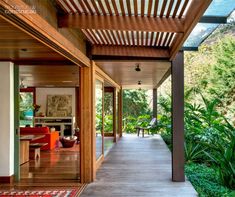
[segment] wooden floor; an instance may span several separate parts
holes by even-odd
[[[25,183],[30,183],[39,185],[42,184],[60,183],[63,184],[67,182],[69,183],[73,183],[79,182],[80,172],[80,163],[79,159],[80,159],[79,145],[75,144],[73,148],[59,148],[58,150],[46,151],[41,151],[40,159],[35,160],[31,160],[28,162],[20,166],[21,178],[21,184]]]
[[[167,196],[182,197],[188,197],[197,196],[196,192],[189,181],[181,183],[171,182],[171,156],[170,152],[163,141],[160,136],[152,137],[139,138],[135,136],[124,136],[110,151],[101,167],[98,171],[97,176],[97,180],[93,183],[89,184],[80,197],[88,197],[86,196],[95,197],[138,197],[142,196],[151,197],[163,197]]]

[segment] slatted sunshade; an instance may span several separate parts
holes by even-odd
[[[58,4],[63,8],[64,12],[68,14],[95,15],[100,15],[107,16],[105,15],[128,16],[140,16],[147,17],[174,18],[181,19],[186,13],[191,1],[189,0],[89,0],[91,1],[83,0],[57,0]],[[159,32],[137,31],[106,30],[104,29],[81,29],[91,43],[97,45],[111,45],[134,46],[140,46],[165,47],[171,47],[175,38],[176,33],[172,32]]]

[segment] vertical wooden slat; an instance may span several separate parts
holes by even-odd
[[[125,38],[124,31],[121,31],[121,36],[124,42],[124,45],[127,45],[126,39]]]
[[[158,45],[159,35],[161,33],[157,32],[156,33],[155,43],[154,46],[157,46]]]
[[[120,32],[118,31],[116,31],[116,34],[118,38],[120,45],[124,45],[122,43],[121,35],[120,37]]]
[[[141,44],[143,47],[144,43],[144,32],[142,30],[141,35]]]
[[[117,107],[116,102],[118,102],[116,98],[116,92],[117,94],[116,88],[114,88],[113,97],[113,128],[114,132],[113,130],[114,136],[114,142],[117,142],[117,125],[118,127],[117,123],[116,118],[117,120]]]
[[[146,40],[145,45],[148,46],[149,44],[149,40],[148,42],[149,36],[149,32],[146,32]]]
[[[98,40],[93,31],[88,29],[88,30],[85,31],[91,36],[89,37],[92,37],[96,44],[100,44],[102,43]]]
[[[134,0],[134,15],[137,16],[138,16],[138,4],[137,0]]]
[[[89,1],[84,1],[85,4],[91,14],[93,15],[94,13],[89,3],[87,2]]]
[[[131,16],[132,14],[131,13],[131,9],[130,0],[126,0],[127,5],[128,15]]]
[[[112,36],[109,30],[106,30],[106,33],[112,45],[116,44],[115,45],[117,44],[115,40],[111,38],[113,37]]]
[[[166,6],[167,2],[167,0],[164,0],[163,3],[160,14],[160,15],[158,16],[163,17]]]
[[[106,14],[104,7],[102,3],[103,2],[99,0],[98,2],[99,6],[100,7],[103,14],[103,15],[107,15]]]
[[[115,34],[114,34],[113,30],[110,30],[110,32],[112,36],[116,46],[117,44],[118,46],[118,41]]]
[[[85,29],[82,29],[82,31],[91,43],[94,44],[95,42],[93,38],[89,35]]]
[[[155,0],[154,11],[154,15],[152,16],[156,17],[157,15],[158,10],[159,0]]]
[[[165,33],[166,32],[161,32],[160,34],[158,46],[162,46],[163,38],[163,37]]]
[[[79,0],[79,4],[80,4],[82,8],[84,13],[87,14],[88,14],[88,12],[86,6],[84,4],[83,0]]]
[[[96,1],[97,0],[91,0],[91,2],[95,10],[97,15],[100,15],[100,12],[97,6]]]
[[[172,180],[178,182],[184,182],[185,180],[184,169],[185,162],[184,155],[184,65],[183,52],[179,52],[176,56],[174,60],[172,62]]]
[[[70,2],[74,7],[78,13],[79,14],[83,13],[82,12],[81,10],[74,1],[75,0],[69,0]]]
[[[113,15],[110,5],[109,0],[105,0],[105,4],[108,10],[110,15]]]
[[[180,5],[182,0],[177,0],[176,7],[175,5],[174,11],[172,15],[172,18],[175,18]]]
[[[106,34],[106,30],[101,30],[101,32],[106,42],[106,43],[111,45],[112,43],[108,38]]]
[[[163,42],[162,46],[164,47],[165,46],[167,41],[168,41],[168,38],[170,33],[168,32],[166,32],[165,35],[166,35]]]
[[[171,33],[170,37],[169,38],[167,44],[166,42],[166,46],[169,46],[173,38],[174,34],[175,33]]]
[[[115,0],[112,0],[112,4],[116,15],[119,16],[119,14]]]
[[[58,3],[65,13],[71,13],[71,12],[67,6],[65,4],[64,6],[64,2],[61,0],[57,0],[57,4]],[[64,7],[66,6],[66,8]],[[62,1],[62,2],[61,3],[61,1]]]
[[[145,0],[141,0],[141,16],[143,17],[144,16],[145,6]]]
[[[139,40],[139,31],[136,31],[137,41],[137,46],[139,46],[140,45]]]
[[[172,5],[173,7],[174,0],[171,0],[169,5],[168,8],[166,16],[166,18],[169,18],[170,14],[172,10]]]
[[[64,2],[71,12],[71,13],[75,13],[74,10],[76,8],[71,7],[71,5],[66,1],[64,1]]]
[[[133,46],[137,45],[135,43],[135,38],[134,31],[131,31],[131,34]]]
[[[129,31],[126,31],[127,40],[129,45],[130,46],[131,46],[131,42],[129,34]]]
[[[80,162],[81,170],[81,174],[80,178],[82,183],[88,183],[92,182],[95,178],[95,156],[96,152],[95,139],[95,129],[94,114],[95,116],[94,109],[94,83],[95,83],[94,79],[95,71],[92,65],[89,67],[81,67],[79,73],[79,86],[80,90],[79,99],[79,107],[80,105],[79,112],[80,132],[80,149],[81,147],[80,154],[81,157]]]
[[[121,10],[122,14],[122,16],[125,16],[126,15],[125,12],[123,0],[119,0]]]
[[[179,14],[178,18],[182,18],[184,12],[189,2],[189,0],[185,0],[185,1]]]
[[[105,44],[105,43],[98,30],[92,30],[94,34],[97,38],[97,40],[98,40],[100,44]]]
[[[105,38],[103,36],[102,30],[96,30],[96,32],[100,38],[103,44],[107,44],[107,42]]]
[[[150,45],[151,47],[153,44],[154,32],[151,32]]]
[[[153,0],[149,0],[148,11],[148,12],[147,16],[150,17],[151,15],[152,6]]]

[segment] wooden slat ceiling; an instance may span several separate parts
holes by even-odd
[[[182,19],[190,4],[191,0],[166,0],[162,1],[154,0],[106,0],[89,0],[91,1],[83,0],[57,0],[58,3],[63,9],[67,14],[93,15],[104,16],[137,16],[159,18],[167,18]],[[142,31],[125,31],[117,30],[95,29],[82,29],[88,40],[94,45],[110,45],[133,46],[141,46],[164,47],[171,47],[174,41],[176,36],[176,32],[164,32]]]
[[[58,26],[62,28],[80,28],[90,43],[92,44],[91,55],[110,56],[124,56],[120,53],[119,55],[109,48],[108,47],[109,53],[104,55],[103,50],[101,54],[97,53],[93,55],[93,52],[97,46],[101,46],[105,47],[114,46],[127,48],[131,52],[130,47],[148,48],[147,53],[149,57],[172,60],[178,51],[182,46],[184,42],[212,0],[128,0],[55,0],[62,10],[63,14],[58,14]],[[154,48],[157,53],[151,54],[149,48]],[[158,49],[164,49],[166,53],[158,53]]]

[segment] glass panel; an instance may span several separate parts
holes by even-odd
[[[31,126],[32,128],[33,124],[33,117],[34,113],[33,104],[33,92],[20,92],[20,123],[20,127]]]
[[[198,47],[201,43],[205,39],[217,28],[219,24],[210,24],[202,23],[198,23],[193,30],[188,38],[184,44],[184,47]]]
[[[101,81],[97,80],[96,81],[95,97],[96,115],[96,159],[98,159],[103,153],[103,118],[103,83]]]
[[[205,16],[229,16],[229,15],[235,8],[235,1],[233,0],[225,0],[227,1],[221,0],[213,0],[212,2],[206,11],[204,15]]]

